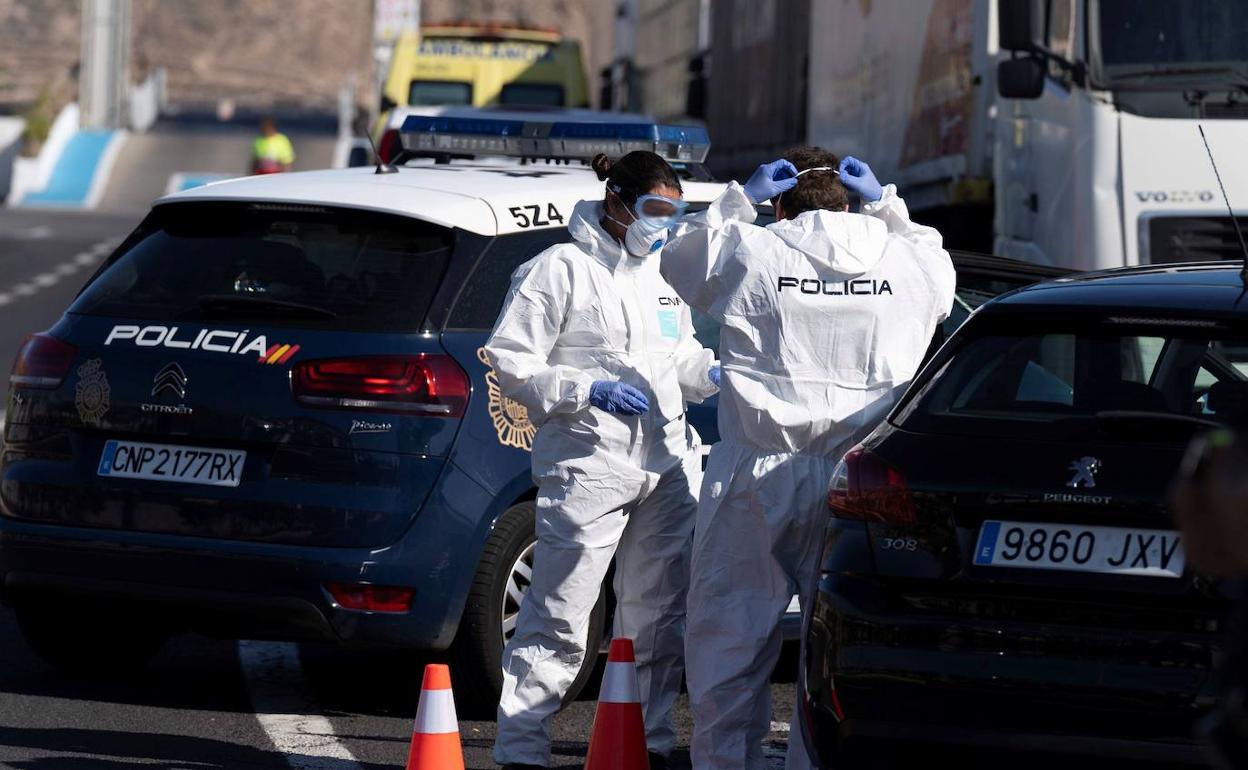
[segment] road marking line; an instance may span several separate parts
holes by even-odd
[[[786,722],[780,722],[772,721],[770,724],[770,731],[774,733],[787,733],[791,731],[790,723]]]
[[[359,770],[361,765],[348,748],[338,740],[328,719],[316,712],[304,685],[297,644],[250,641],[238,642],[239,659],[257,720],[277,750],[284,754],[288,765],[295,770]]]
[[[94,265],[115,248],[118,242],[117,238],[110,238],[98,242],[64,262],[54,266],[51,270],[35,276],[28,280],[9,287],[4,291],[0,291],[0,307],[5,307],[20,298],[33,296],[42,290],[53,286],[82,268]]]

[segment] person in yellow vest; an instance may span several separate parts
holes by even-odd
[[[260,124],[260,135],[254,140],[252,149],[251,174],[268,174],[290,171],[295,159],[293,146],[288,137],[277,130],[276,121],[270,117],[264,117]]]

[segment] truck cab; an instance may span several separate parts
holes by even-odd
[[[997,0],[997,31],[1001,56],[996,75],[998,97],[993,158],[995,182],[994,251],[999,254],[1047,264],[1086,269],[1237,258],[1242,254],[1229,209],[1240,219],[1248,214],[1248,176],[1242,173],[1248,109],[1248,6],[1241,3],[1176,3],[1165,0]]]
[[[557,30],[490,24],[457,23],[423,26],[418,34],[406,33],[395,46],[383,94],[382,113],[396,106],[422,106],[588,107],[588,92],[579,42],[563,38]]]

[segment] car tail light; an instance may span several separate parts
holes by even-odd
[[[464,411],[470,390],[469,378],[457,364],[448,356],[423,354],[415,356],[378,356],[304,361],[295,366],[292,375],[292,388],[297,401],[307,406],[375,411],[411,413],[445,417],[461,417]]]
[[[402,149],[401,137],[398,129],[392,128],[385,131],[382,135],[377,151],[380,163],[390,163],[396,158]]]
[[[326,589],[337,604],[346,609],[376,612],[403,613],[410,611],[414,592],[411,588],[352,583],[327,583]]]
[[[38,388],[56,388],[62,383],[77,355],[77,347],[45,333],[28,335],[19,351],[11,370],[10,383],[15,387]]]
[[[902,473],[868,450],[858,447],[847,453],[835,470],[828,494],[828,507],[834,517],[844,519],[881,522],[896,524],[913,524],[917,522],[917,513],[913,497]]]

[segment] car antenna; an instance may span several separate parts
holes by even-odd
[[[381,158],[376,145],[370,133],[366,131],[365,135],[369,142],[375,158],[377,162],[375,174],[388,174],[397,173],[398,169],[393,165],[384,162]]]
[[[1225,202],[1243,253],[1243,260],[1240,273],[1242,282],[1248,289],[1248,244],[1245,239],[1242,229],[1235,215],[1210,148],[1202,125],[1198,123],[1198,128],[1208,155]]]

